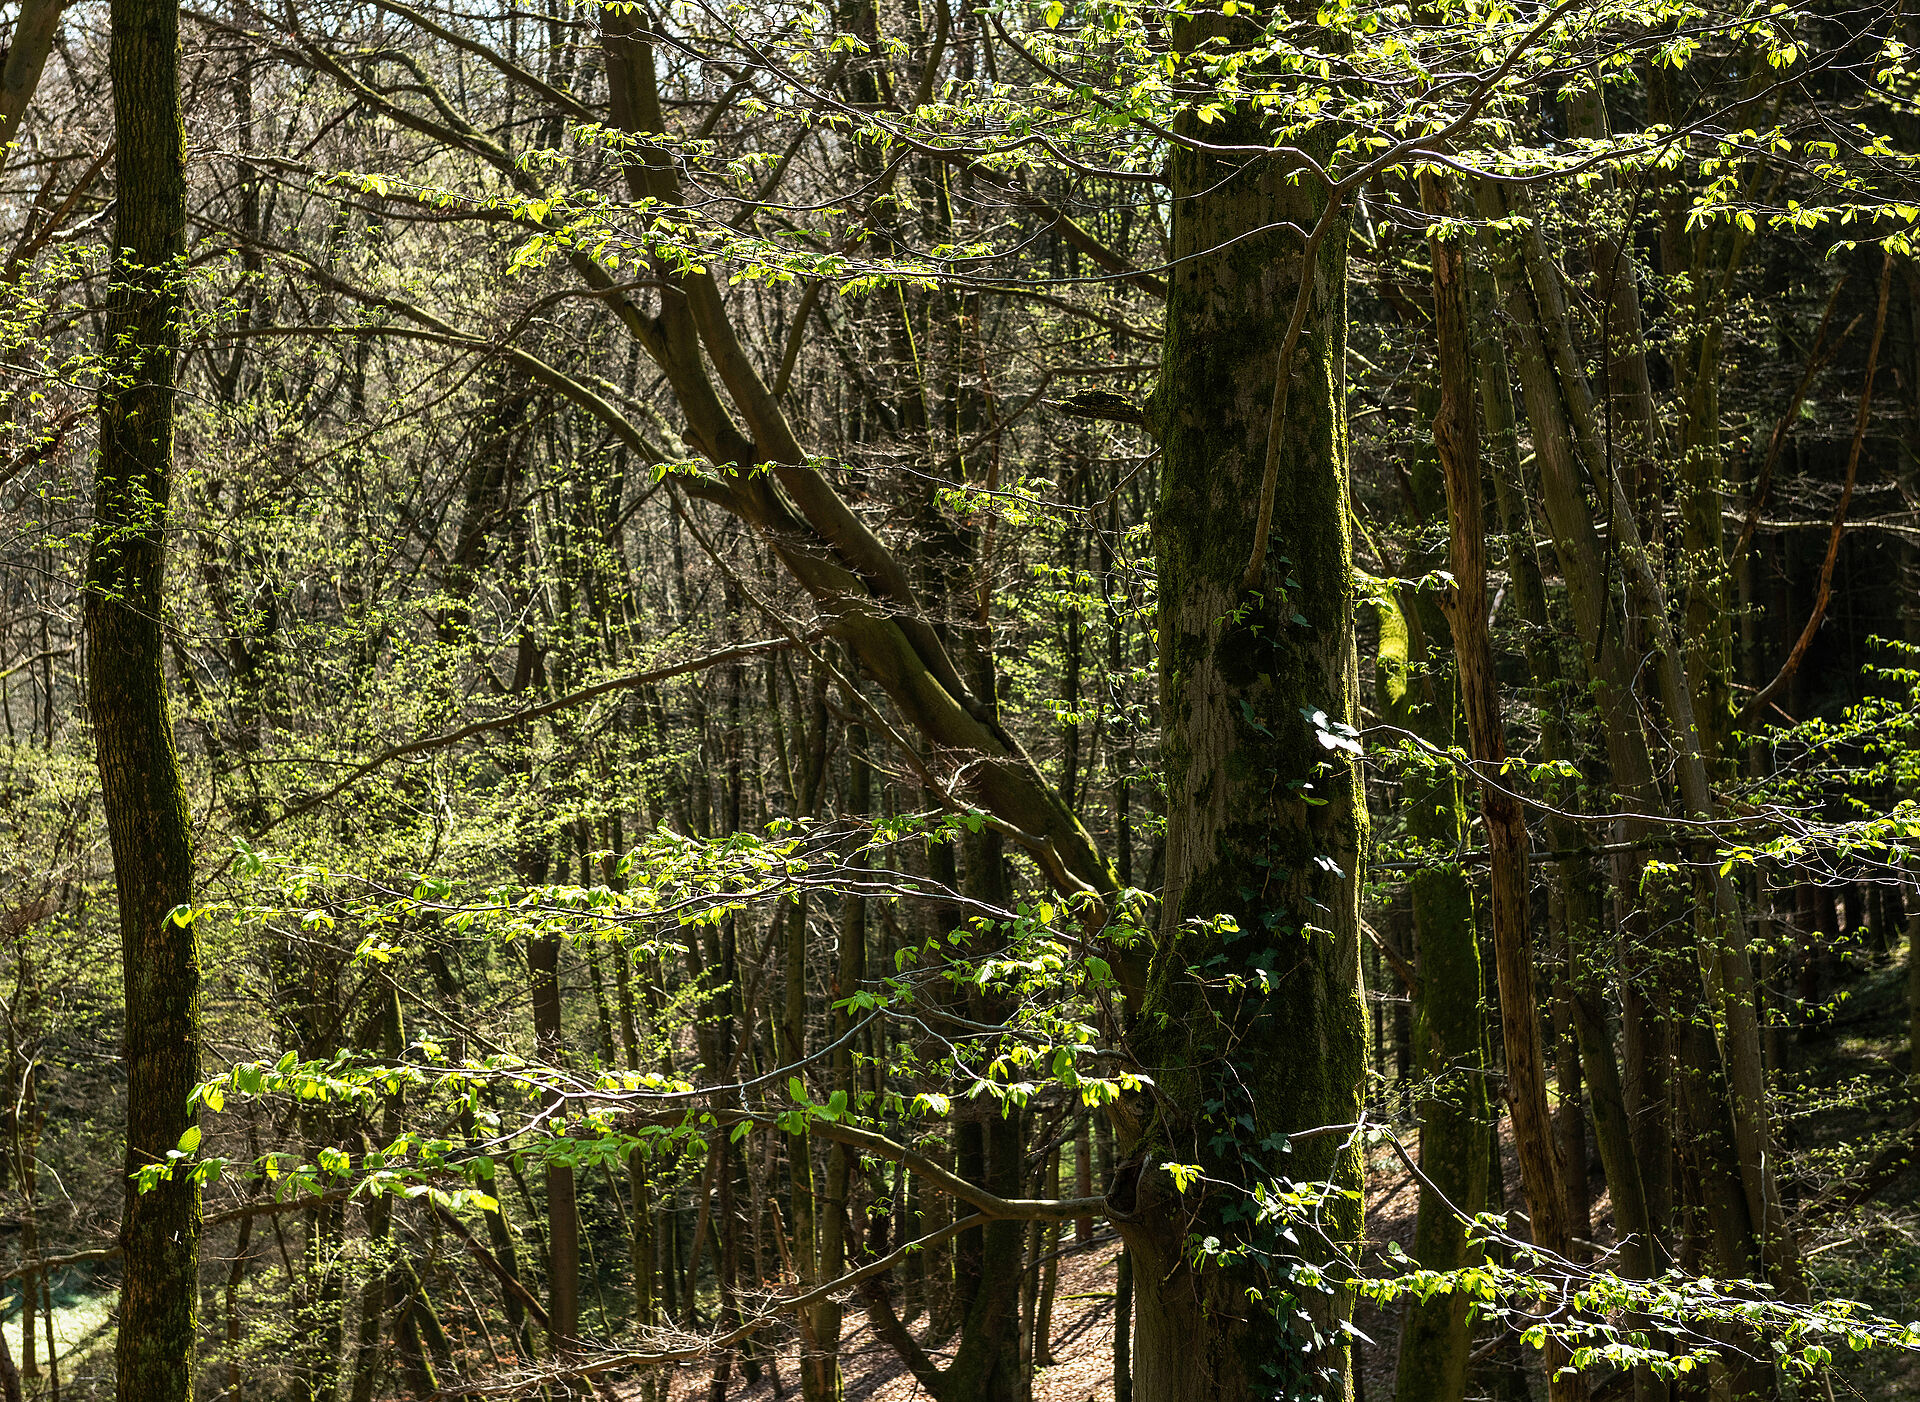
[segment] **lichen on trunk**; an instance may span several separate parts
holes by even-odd
[[[1155,1085],[1150,1107],[1130,1124],[1131,1153],[1110,1198],[1136,1265],[1135,1395],[1159,1400],[1345,1397],[1351,1389],[1344,1265],[1360,1234],[1360,1160],[1349,1131],[1360,1110],[1366,1042],[1358,947],[1357,865],[1366,823],[1347,735],[1357,704],[1346,464],[1344,230],[1324,239],[1309,267],[1297,229],[1316,224],[1323,194],[1281,161],[1182,149],[1173,158],[1174,255],[1161,379],[1152,415],[1165,452],[1155,532],[1160,584],[1159,649],[1168,817],[1165,895],[1150,979],[1136,1023],[1135,1046]],[[1270,429],[1282,436],[1263,577],[1245,587]],[[1304,278],[1312,298],[1281,423],[1272,423],[1275,365]],[[1205,132],[1218,149],[1265,140],[1258,118],[1238,110]],[[1168,1165],[1197,1165],[1203,1173],[1182,1191]]]

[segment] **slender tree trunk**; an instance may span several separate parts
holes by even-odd
[[[1074,1160],[1075,1195],[1084,1198],[1093,1196],[1093,1175],[1091,1121],[1089,1115],[1082,1111],[1078,1118],[1073,1140]],[[1073,1228],[1075,1246],[1084,1247],[1091,1245],[1094,1233],[1093,1218],[1075,1218]]]
[[[1559,711],[1565,686],[1557,651],[1551,644],[1551,625],[1520,460],[1507,360],[1484,307],[1475,305],[1474,328],[1484,439],[1493,458],[1493,475],[1515,607],[1528,630],[1525,652],[1540,717],[1544,756],[1550,760],[1573,760],[1575,747]],[[1665,1230],[1655,1230],[1610,1028],[1603,1012],[1603,995],[1576,971],[1572,996],[1574,1024],[1592,1104],[1596,1138],[1606,1173],[1626,1270],[1640,1279],[1653,1275]],[[1581,950],[1592,950],[1592,963],[1605,965],[1596,946],[1604,928],[1599,877],[1592,860],[1580,854],[1588,841],[1578,822],[1557,813],[1548,815],[1548,838],[1557,853],[1557,876],[1576,962],[1585,962]],[[1476,304],[1491,280],[1476,278]],[[1623,1007],[1623,1016],[1630,1019],[1645,1000]]]
[[[1630,624],[1643,641],[1676,754],[1681,806],[1690,819],[1710,818],[1715,813],[1681,651],[1669,628],[1665,597],[1646,557],[1625,492],[1596,440],[1589,388],[1573,351],[1559,276],[1533,229],[1520,236],[1520,256],[1504,272],[1545,504],[1600,706],[1617,790],[1644,802],[1656,799],[1651,762],[1630,703],[1636,667],[1620,646]],[[1794,1295],[1801,1289],[1796,1249],[1785,1227],[1774,1171],[1749,954],[1738,934],[1738,893],[1725,876],[1700,881],[1692,907],[1700,981],[1712,1006],[1710,1044],[1728,1079],[1723,1105],[1730,1110],[1741,1182],[1738,1202],[1708,1203],[1725,1221],[1716,1238],[1727,1248],[1742,1232],[1733,1219],[1747,1217],[1757,1250],[1721,1257],[1721,1270],[1741,1276],[1763,1251],[1778,1287]],[[1604,560],[1594,519],[1582,486],[1582,463],[1609,505],[1615,545]],[[1719,1117],[1711,1096],[1696,1081],[1679,1100],[1694,1117],[1688,1136],[1697,1145],[1708,1131],[1700,1116]],[[1700,1000],[1682,980],[1664,989],[1684,1027],[1700,1026],[1686,1011]],[[1616,561],[1631,606],[1622,617],[1606,587],[1608,561]],[[1482,213],[1506,214],[1507,192],[1483,185]],[[1764,1369],[1750,1368],[1745,1388],[1759,1390]],[[1696,1047],[1686,1069],[1695,1076],[1701,1071]]]
[[[819,1279],[838,1279],[847,1269],[846,1212],[855,1156],[843,1145],[835,1143],[828,1150],[823,1211],[819,1232]],[[831,988],[831,1004],[853,997],[866,977],[867,912],[865,899],[855,893],[842,896],[838,962]],[[812,1329],[819,1391],[807,1394],[809,1401],[835,1402],[844,1393],[840,1348],[844,1309],[838,1301],[824,1301],[813,1310]],[[871,807],[871,768],[866,749],[866,731],[858,725],[848,727],[846,817],[864,822]],[[828,1016],[832,1042],[840,1043],[831,1058],[835,1089],[845,1091],[851,1100],[857,1096],[852,1047],[844,1044],[853,1023],[849,1011],[835,1006]]]
[[[1540,1021],[1534,987],[1529,922],[1529,839],[1519,802],[1499,780],[1507,753],[1488,625],[1486,536],[1473,379],[1470,283],[1460,241],[1431,238],[1441,402],[1433,430],[1446,483],[1453,592],[1447,606],[1471,751],[1482,770],[1478,794],[1490,852],[1490,912],[1513,1131],[1535,1244],[1564,1258],[1573,1250],[1563,1181],[1568,1167],[1559,1163],[1547,1099]],[[1584,1378],[1563,1372],[1565,1347],[1550,1341],[1547,1351],[1551,1393],[1556,1402],[1575,1402],[1588,1394]],[[1436,215],[1450,212],[1450,196],[1439,178],[1422,176],[1423,201]]]
[[[548,1227],[549,1340],[556,1352],[566,1350],[578,1339],[580,1272],[579,1217],[576,1200],[574,1173],[571,1166],[549,1162],[545,1168]],[[556,938],[542,936],[530,940],[527,953],[532,989],[532,1004],[538,1058],[545,1064],[558,1064],[563,1055],[561,1032],[561,998],[559,986],[559,944]]]
[[[1477,1259],[1459,1213],[1475,1214],[1485,1207],[1490,1109],[1486,1092],[1485,995],[1471,889],[1460,866],[1426,860],[1409,880],[1414,936],[1411,1038],[1416,1054],[1420,1162],[1424,1179],[1418,1201],[1413,1258],[1424,1270],[1453,1271]],[[1457,693],[1433,675],[1446,661],[1433,649],[1446,625],[1431,606],[1421,609],[1412,589],[1379,604],[1377,707],[1385,720],[1444,749],[1453,742]],[[1396,1402],[1458,1402],[1464,1395],[1471,1341],[1465,1293],[1450,1291],[1408,1300],[1395,1373]],[[1463,792],[1454,775],[1407,774],[1399,803],[1408,835],[1430,852],[1456,850],[1464,844],[1466,820]],[[1415,528],[1429,521],[1435,464],[1418,460],[1413,472]],[[1409,555],[1403,567],[1409,576],[1425,575],[1440,562]]]
[[[1906,959],[1909,1020],[1908,1050],[1910,1085],[1916,1098],[1920,1098],[1920,907],[1908,918]]]
[[[195,922],[185,911],[192,899],[191,829],[167,700],[162,641],[164,544],[171,487],[176,359],[185,247],[185,146],[178,73],[178,8],[168,0],[113,0],[110,57],[117,148],[114,259],[102,350],[101,438],[85,606],[89,707],[115,864],[125,981],[125,1061],[128,1089],[124,1269],[116,1353],[120,1402],[172,1402],[192,1396],[201,1213],[198,1181],[181,1174],[140,1193],[134,1177],[197,1132],[197,1115],[187,1099],[200,1073],[200,964]]]
[[[371,1269],[362,1287],[349,1394],[351,1402],[371,1402],[377,1385],[381,1351],[381,1324],[395,1297],[392,1278],[397,1273],[389,1259],[394,1195],[382,1194],[369,1199],[363,1207]],[[389,989],[377,1008],[368,1032],[376,1029],[384,1055],[398,1059],[403,1047],[401,1011],[398,992]],[[396,1094],[387,1104],[384,1131],[389,1138],[398,1134],[400,1127]],[[371,1149],[371,1138],[363,1135],[363,1144]],[[363,1035],[362,1043],[373,1039]]]
[[[239,1303],[240,1288],[250,1261],[250,1247],[253,1219],[249,1216],[241,1218],[233,1257],[228,1274],[224,1293],[227,1355],[226,1372],[228,1402],[242,1402],[242,1383],[243,1371],[240,1353],[244,1335]]]
[[[13,1358],[6,1338],[4,1329],[0,1329],[0,1402],[24,1402],[21,1377]]]
[[[1053,1365],[1051,1324],[1057,1289],[1059,1258],[1062,1234],[1059,1221],[1047,1223],[1041,1235],[1040,1252],[1043,1261],[1035,1316],[1033,1358],[1037,1366]],[[1058,1198],[1061,1182],[1060,1148],[1055,1148],[1049,1156],[1045,1190],[1046,1196]]]

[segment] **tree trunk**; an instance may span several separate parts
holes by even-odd
[[[1564,1258],[1572,1252],[1563,1179],[1568,1167],[1558,1162],[1546,1091],[1539,1012],[1534,990],[1529,922],[1529,840],[1520,804],[1510,791],[1483,776],[1502,774],[1507,753],[1488,625],[1486,536],[1473,379],[1469,280],[1460,241],[1430,238],[1442,393],[1433,431],[1446,484],[1453,591],[1447,605],[1472,756],[1481,767],[1480,806],[1490,851],[1490,913],[1513,1132],[1535,1245]],[[1546,1351],[1554,1402],[1585,1398],[1587,1387],[1578,1375],[1563,1373],[1565,1348],[1551,1340]],[[1437,215],[1451,210],[1447,187],[1432,175],[1422,175],[1423,202]]]
[[[1295,230],[1318,225],[1326,204],[1311,178],[1276,159],[1244,160],[1183,147],[1172,157],[1174,266],[1155,419],[1164,450],[1155,543],[1160,583],[1159,644],[1168,828],[1162,918],[1136,1031],[1136,1053],[1157,1084],[1151,1123],[1122,1114],[1129,1152],[1108,1199],[1135,1262],[1135,1394],[1161,1402],[1238,1402],[1272,1395],[1346,1397],[1351,1389],[1347,1284],[1321,1272],[1358,1243],[1360,1161],[1348,1128],[1358,1119],[1366,1058],[1356,881],[1366,815],[1349,749],[1357,708],[1346,453],[1344,221],[1333,219],[1307,259]],[[1250,1223],[1253,1192],[1288,1181],[1328,1194],[1310,1217]],[[1258,116],[1239,108],[1204,133],[1223,147],[1267,140]],[[1282,394],[1275,384],[1285,334],[1303,295],[1309,300]],[[1181,1191],[1167,1164],[1197,1164],[1206,1176]],[[1270,539],[1257,541],[1253,502],[1271,501]],[[1208,1235],[1245,1252],[1224,1259],[1197,1249]],[[1176,43],[1185,52],[1202,36],[1185,31]]]
[[[0,77],[0,152],[4,152],[16,136],[21,122],[37,88],[56,35],[66,0],[24,0],[11,32]]]
[[[959,777],[969,797],[1018,831],[1023,846],[1060,890],[1112,891],[1116,878],[1091,835],[996,715],[992,689],[963,681],[955,660],[921,606],[902,565],[809,462],[791,422],[741,344],[713,275],[659,265],[655,275],[678,290],[651,319],[620,297],[609,301],[624,325],[660,367],[685,415],[688,441],[720,468],[717,480],[684,482],[685,488],[722,507],[759,531],[800,584],[831,611],[839,638],[907,722],[940,748],[972,756]],[[648,20],[638,8],[604,13],[601,29],[612,123],[622,131],[649,137],[666,132]],[[676,203],[681,193],[674,165],[650,143],[625,167],[630,198]],[[610,296],[615,285],[608,272],[584,253],[574,263],[590,286]],[[755,462],[771,464],[766,474],[743,470]]]
[[[545,1167],[548,1226],[549,1341],[556,1352],[568,1349],[578,1337],[580,1272],[579,1217],[576,1202],[574,1174],[571,1166],[550,1162]],[[558,939],[544,936],[530,939],[527,953],[530,976],[537,1055],[542,1064],[558,1065],[562,1057]]]
[[[1551,624],[1520,461],[1508,363],[1485,305],[1475,305],[1473,325],[1484,437],[1493,458],[1493,482],[1507,548],[1508,574],[1516,608],[1528,629],[1525,652],[1540,717],[1543,753],[1548,760],[1573,760],[1576,746],[1559,711],[1565,683],[1557,650],[1551,644]],[[1654,1273],[1665,1231],[1655,1228],[1642,1166],[1633,1139],[1621,1074],[1599,992],[1576,977],[1572,1001],[1575,1029],[1592,1105],[1596,1139],[1613,1202],[1626,1272],[1643,1279]],[[1576,820],[1557,812],[1547,815],[1548,838],[1557,853],[1557,877],[1576,962],[1589,942],[1597,942],[1604,925],[1599,877],[1592,860],[1584,854],[1587,837]],[[1489,302],[1490,281],[1483,273],[1475,279],[1475,303]],[[1628,1023],[1645,1006],[1642,998],[1622,1010]],[[1593,963],[1601,968],[1606,962],[1595,949]]]
[[[1637,663],[1621,647],[1630,626],[1643,646],[1669,726],[1685,817],[1701,819],[1715,815],[1681,651],[1669,627],[1664,594],[1652,573],[1625,492],[1597,440],[1590,390],[1573,350],[1561,284],[1535,229],[1519,235],[1519,257],[1503,268],[1546,510],[1595,688],[1617,791],[1643,802],[1660,801],[1647,746],[1631,705]],[[1700,981],[1714,1013],[1708,1044],[1725,1067],[1728,1094],[1714,1098],[1696,1082],[1678,1100],[1695,1118],[1688,1135],[1697,1143],[1722,1106],[1729,1112],[1738,1149],[1741,1202],[1708,1203],[1724,1217],[1716,1238],[1727,1248],[1741,1234],[1733,1219],[1748,1217],[1759,1249],[1722,1256],[1721,1270],[1735,1276],[1747,1274],[1750,1260],[1763,1251],[1779,1288],[1791,1296],[1801,1290],[1797,1248],[1786,1229],[1773,1164],[1749,954],[1738,934],[1738,893],[1726,877],[1700,879],[1692,910]],[[1615,547],[1604,560],[1582,477],[1595,481],[1609,510]],[[1683,1027],[1699,1025],[1688,1013],[1701,999],[1681,978],[1662,990]],[[1503,218],[1523,197],[1483,184],[1481,213]],[[1617,558],[1630,607],[1621,614],[1606,584],[1610,560]],[[1689,1071],[1701,1071],[1696,1045]]]
[[[1436,859],[1410,877],[1413,931],[1412,1041],[1417,1054],[1419,1155],[1424,1178],[1418,1202],[1413,1258],[1424,1269],[1447,1272],[1477,1260],[1458,1212],[1477,1213],[1485,1207],[1490,1114],[1486,1092],[1485,995],[1471,889],[1462,868]],[[1452,741],[1457,709],[1455,688],[1434,683],[1434,669],[1445,663],[1430,648],[1446,625],[1439,617],[1423,618],[1412,589],[1379,605],[1378,708],[1387,723],[1413,732],[1444,750]],[[1424,1299],[1408,1298],[1394,1382],[1396,1402],[1457,1402],[1464,1395],[1471,1342],[1465,1293],[1441,1292]],[[1464,845],[1466,818],[1462,790],[1454,775],[1407,774],[1400,804],[1409,837],[1422,840],[1424,852],[1457,850]],[[1416,529],[1427,523],[1433,462],[1413,466]],[[1402,568],[1408,576],[1425,575],[1440,562],[1409,555]]]
[[[89,707],[115,864],[124,964],[128,1101],[123,1279],[116,1355],[121,1402],[172,1402],[192,1396],[201,1217],[199,1183],[180,1174],[142,1194],[134,1181],[140,1169],[160,1163],[198,1123],[188,1097],[200,1073],[200,965],[195,923],[184,911],[192,899],[191,831],[166,694],[162,641],[164,542],[171,485],[176,361],[185,243],[185,146],[178,73],[178,7],[166,0],[113,0],[110,57],[117,146],[114,263],[102,346],[101,439],[85,607]]]
[[[838,1279],[847,1269],[846,1228],[847,1197],[856,1157],[844,1144],[829,1146],[826,1169],[826,1189],[819,1226],[819,1280]],[[844,1310],[839,1300],[826,1300],[812,1310],[812,1343],[817,1359],[814,1370],[817,1386],[805,1394],[809,1402],[833,1402],[845,1393],[839,1354]],[[853,997],[866,976],[866,901],[859,894],[842,895],[838,961],[829,1000],[834,1005]],[[848,775],[845,814],[854,821],[865,821],[871,805],[871,774],[865,729],[849,725],[846,740]],[[831,1060],[835,1089],[845,1091],[851,1101],[857,1099],[852,1045],[842,1044],[833,1052]],[[828,1014],[832,1042],[845,1043],[852,1025],[851,1013],[836,1006]],[[804,1150],[804,1139],[795,1145]]]

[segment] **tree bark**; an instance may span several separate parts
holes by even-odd
[[[578,1340],[580,1272],[579,1218],[573,1169],[568,1165],[548,1161],[544,1171],[548,1214],[549,1340],[556,1352],[568,1350]],[[558,939],[544,936],[530,939],[527,954],[530,976],[537,1055],[543,1064],[558,1065],[563,1055]]]
[[[1360,1161],[1348,1128],[1358,1119],[1367,1052],[1360,972],[1357,871],[1366,820],[1348,738],[1357,713],[1345,411],[1345,233],[1338,220],[1307,259],[1295,230],[1316,226],[1326,206],[1311,177],[1273,158],[1247,160],[1184,147],[1172,156],[1174,258],[1160,384],[1151,413],[1165,447],[1155,541],[1160,583],[1159,670],[1168,820],[1164,903],[1134,1049],[1157,1085],[1152,1119],[1120,1111],[1129,1154],[1108,1197],[1133,1259],[1136,1299],[1134,1394],[1160,1402],[1243,1402],[1275,1394],[1343,1398],[1351,1392],[1350,1288],[1329,1268],[1358,1241]],[[1250,1222],[1252,1193],[1287,1180],[1325,1196],[1298,1220]],[[1258,115],[1238,108],[1204,134],[1224,147],[1267,141]],[[1275,384],[1286,329],[1303,295],[1309,299],[1285,394]],[[1272,433],[1271,545],[1254,537]],[[1215,14],[1184,25],[1175,47],[1190,52],[1204,24],[1230,36],[1233,23]],[[1206,1176],[1181,1191],[1167,1164],[1197,1164]],[[1198,1248],[1208,1235],[1246,1251],[1223,1259]]]
[[[1441,368],[1441,403],[1433,433],[1446,483],[1450,563],[1455,582],[1447,607],[1471,751],[1481,770],[1478,795],[1490,853],[1490,913],[1513,1132],[1535,1245],[1564,1259],[1573,1250],[1563,1182],[1569,1167],[1560,1163],[1547,1099],[1540,1019],[1534,987],[1529,919],[1529,841],[1521,804],[1501,779],[1507,752],[1488,624],[1486,533],[1474,393],[1469,281],[1462,245],[1455,239],[1430,238],[1435,293],[1437,358]],[[1547,1350],[1551,1394],[1556,1402],[1574,1402],[1587,1396],[1585,1380],[1565,1371],[1565,1348],[1551,1340]],[[1450,213],[1450,196],[1439,178],[1422,175],[1423,200],[1432,214]]]
[[[200,1073],[200,962],[195,923],[186,909],[192,900],[191,830],[167,699],[163,657],[165,535],[171,489],[176,362],[185,247],[185,144],[178,75],[178,8],[168,0],[113,0],[110,57],[117,149],[113,272],[102,346],[101,439],[85,602],[89,708],[115,865],[124,964],[128,1103],[123,1281],[116,1354],[120,1402],[175,1402],[192,1396],[201,1211],[198,1181],[180,1173],[143,1194],[134,1183],[138,1170],[161,1162],[198,1123],[188,1097]]]

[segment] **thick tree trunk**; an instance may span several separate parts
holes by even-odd
[[[1155,418],[1164,448],[1156,540],[1160,585],[1159,642],[1168,828],[1162,919],[1134,1045],[1156,1084],[1154,1118],[1124,1124],[1130,1149],[1108,1199],[1134,1260],[1134,1395],[1161,1402],[1350,1395],[1349,1290],[1334,1263],[1358,1241],[1360,1161],[1348,1128],[1358,1119],[1367,1051],[1359,956],[1357,872],[1366,818],[1346,739],[1357,712],[1345,421],[1345,232],[1334,226],[1306,259],[1296,229],[1315,227],[1325,209],[1320,191],[1277,159],[1246,160],[1182,148],[1173,156],[1174,266]],[[1290,1182],[1325,1195],[1315,1210],[1289,1220],[1254,1220],[1253,1193]],[[1266,140],[1257,117],[1238,110],[1204,134],[1224,147]],[[1275,393],[1281,346],[1301,293],[1311,298],[1284,396]],[[1206,1176],[1181,1191],[1168,1164],[1198,1164]],[[1271,499],[1271,542],[1257,541],[1255,503]],[[1198,1248],[1209,1235],[1245,1252],[1221,1259]],[[1270,497],[1264,491],[1270,432],[1278,436]]]
[[[159,1162],[198,1124],[188,1097],[200,1074],[200,967],[195,924],[183,910],[192,900],[191,830],[166,694],[162,640],[164,545],[171,480],[176,360],[185,245],[185,147],[178,74],[178,8],[167,0],[113,0],[110,58],[117,146],[114,262],[102,348],[101,441],[85,604],[89,707],[115,864],[124,964],[128,1102],[123,1282],[116,1354],[121,1402],[173,1402],[192,1396],[201,1213],[198,1182],[180,1174],[142,1194],[133,1175]]]

